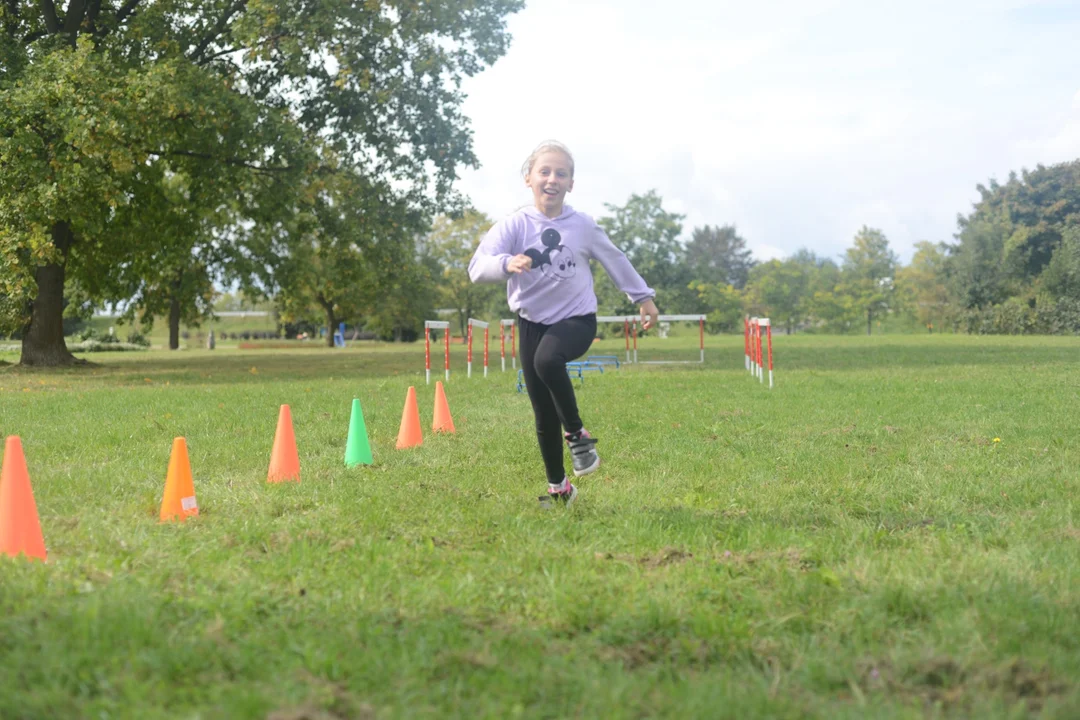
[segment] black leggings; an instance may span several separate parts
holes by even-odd
[[[578,410],[573,384],[566,370],[566,363],[584,355],[590,347],[595,337],[597,324],[595,314],[566,318],[552,325],[534,323],[519,317],[520,341],[520,354],[525,384],[533,407],[539,445],[549,483],[558,484],[564,480],[564,444],[563,432],[572,433],[582,430],[583,426]]]

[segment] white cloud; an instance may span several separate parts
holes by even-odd
[[[668,0],[661,8],[645,0],[534,0],[509,23],[515,40],[507,56],[465,86],[481,170],[465,173],[460,185],[479,208],[497,218],[530,201],[519,175],[521,161],[538,141],[554,136],[574,149],[578,173],[571,204],[594,215],[604,215],[604,203],[623,204],[631,194],[657,189],[669,210],[686,214],[686,230],[702,224],[735,223],[762,259],[807,247],[830,257],[842,253],[861,224],[880,227],[905,261],[918,240],[949,240],[957,218],[976,196],[975,185],[1025,166],[1080,158],[1080,93],[1076,93],[1072,40],[1080,30],[1080,14],[1052,3],[1018,1],[937,3],[924,0],[887,6],[844,0],[757,3]]]

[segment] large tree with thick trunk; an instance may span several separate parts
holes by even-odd
[[[315,201],[304,193],[312,176],[347,168],[381,187],[393,187],[395,198],[427,213],[448,204],[458,167],[475,164],[467,121],[461,114],[461,80],[496,60],[508,47],[505,16],[521,7],[521,0],[457,0],[361,2],[346,0],[71,0],[62,8],[52,0],[2,0],[0,16],[0,331],[21,333],[24,365],[62,365],[75,361],[64,345],[61,322],[65,282],[73,280],[99,300],[127,300],[133,276],[166,244],[183,266],[183,244],[202,240],[161,236],[161,185],[178,176],[205,191],[183,200],[230,226],[211,233],[223,259],[244,251],[226,238],[239,238],[255,223],[274,223]]]

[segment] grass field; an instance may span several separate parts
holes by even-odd
[[[96,367],[47,373],[0,367],[0,435],[21,435],[50,556],[48,564],[0,558],[0,718],[102,718],[663,717],[797,718],[1080,717],[1080,338],[886,337],[776,337],[777,386],[767,391],[744,372],[741,338],[710,338],[706,366],[642,366],[588,376],[578,396],[588,428],[600,439],[601,471],[581,480],[578,504],[544,512],[535,500],[545,487],[528,405],[492,352],[492,377],[465,380],[463,348],[456,345],[448,394],[458,432],[404,452],[393,449],[407,387],[416,384],[424,426],[430,426],[433,390],[423,382],[422,346],[359,346],[345,350],[156,352],[90,355]],[[183,525],[157,523],[171,440],[187,437],[201,515]],[[303,482],[269,485],[264,481],[280,403],[290,403],[301,457]],[[377,465],[346,471],[342,462],[351,398],[361,398]],[[668,357],[696,357],[696,336],[663,344]],[[662,340],[643,341],[642,358],[656,357]],[[596,350],[621,354],[622,344],[609,339]]]

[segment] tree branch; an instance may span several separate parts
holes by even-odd
[[[114,14],[117,28],[124,23],[126,19],[136,11],[142,0],[129,0]],[[93,31],[96,37],[100,39],[107,37],[113,28],[106,27],[100,30],[95,28]],[[101,0],[92,0],[96,6],[100,6]],[[96,18],[97,12],[91,18],[92,23]]]
[[[238,47],[231,47],[212,54],[203,58],[195,64],[202,66],[208,64],[218,58],[238,51],[242,49]]]
[[[85,0],[70,0],[65,16],[63,28],[63,32],[74,37],[82,23],[86,12],[86,5]]]
[[[96,22],[100,12],[102,0],[90,0],[87,15],[87,23],[91,33],[96,35]]]
[[[135,11],[142,0],[128,0],[117,12],[116,17],[118,24],[122,22]]]
[[[213,29],[196,47],[190,58],[194,62],[201,64],[201,57],[208,47],[212,43],[227,29],[229,22],[235,14],[243,10],[246,6],[246,0],[238,0],[233,5],[229,7],[215,25]]]
[[[18,0],[7,0],[8,11],[7,15],[8,17],[5,28],[8,35],[13,37],[15,33],[15,28],[17,28],[19,13]]]
[[[45,22],[47,28],[50,33],[54,33],[59,32],[61,28],[60,23],[57,17],[55,7],[52,0],[39,0],[39,5],[41,9]]]

